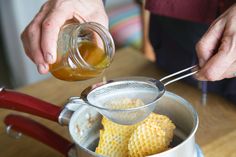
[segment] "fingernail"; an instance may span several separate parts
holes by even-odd
[[[44,74],[47,69],[47,66],[44,64],[38,64],[37,67],[39,73]]]
[[[195,79],[203,81],[206,81],[206,78],[201,75],[202,74],[196,73],[194,76]]]
[[[47,53],[46,56],[46,61],[51,64],[54,62],[53,57],[53,55],[49,53]]]

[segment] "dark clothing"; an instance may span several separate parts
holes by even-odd
[[[158,15],[170,17],[178,19],[201,23],[211,23],[218,15],[222,13],[229,7],[234,3],[236,2],[236,0],[146,0],[146,8],[151,12]]]
[[[197,58],[195,50],[195,45],[208,28],[207,24],[194,23],[189,21],[179,20],[172,18],[164,17],[152,14],[151,13],[150,22],[150,31],[149,35],[151,43],[156,53],[156,57],[157,59],[156,64],[160,67],[166,70],[167,72],[172,73],[182,69],[184,69],[192,65],[197,64]],[[236,79],[234,78],[232,79],[227,79],[220,81],[212,82],[208,82],[208,91],[215,92],[236,103]],[[194,77],[190,77],[184,80],[195,86],[198,86],[198,81],[193,78]]]

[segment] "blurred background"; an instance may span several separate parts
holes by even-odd
[[[20,38],[20,34],[32,19],[39,10],[41,6],[46,0],[1,0],[0,3],[0,58],[0,87],[12,88],[16,88],[39,81],[50,77],[50,74],[46,75],[40,75],[37,71],[36,67],[29,58],[25,55]],[[116,45],[116,49],[127,46],[131,46],[135,48],[140,50],[142,46],[142,30],[143,30],[141,22],[141,8],[139,4],[135,1],[131,0],[107,0],[106,4],[106,8],[108,15],[110,19],[110,31],[114,39]]]

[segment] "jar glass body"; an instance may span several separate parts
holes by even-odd
[[[53,76],[59,79],[69,81],[75,81],[84,80],[88,79],[93,78],[101,74],[110,64],[113,58],[115,52],[115,48],[113,40],[110,34],[106,28],[101,25],[97,23],[91,22],[86,22],[81,24],[75,23],[71,23],[64,25],[61,29],[58,37],[57,48],[57,58],[56,63],[50,65],[50,71]]]

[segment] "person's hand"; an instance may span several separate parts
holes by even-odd
[[[105,12],[102,0],[49,0],[43,5],[41,9],[31,22],[25,29],[22,34],[21,37],[25,51],[27,55],[37,66],[39,73],[44,74],[49,71],[49,64],[55,63],[56,59],[57,42],[58,36],[61,26],[67,21],[71,19],[76,19],[79,21],[84,21],[88,22],[91,21],[99,23],[108,28],[108,18]]]
[[[196,45],[196,49],[199,61],[200,70],[198,74],[196,75],[197,79],[202,80],[212,81],[221,80],[225,78],[229,78],[236,77],[236,4],[235,4],[214,21],[207,31]]]

